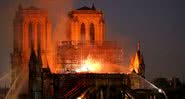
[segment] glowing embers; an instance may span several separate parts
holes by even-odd
[[[93,57],[88,57],[86,60],[82,60],[81,65],[81,66],[74,71],[79,72],[86,72],[97,73],[101,71],[102,69],[102,65],[100,61],[93,59],[91,58]]]

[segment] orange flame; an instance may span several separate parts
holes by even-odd
[[[82,63],[81,67],[76,69],[76,72],[97,72],[101,71],[102,67],[101,63],[98,61],[89,57],[83,62]]]
[[[116,72],[123,73],[128,73],[128,71],[129,71],[127,66],[123,66],[115,64],[112,64],[108,62],[104,62],[100,60],[94,59],[96,58],[88,57],[86,60],[82,61],[82,63],[80,67],[75,69],[75,72],[81,73],[85,72],[96,73],[118,73]],[[104,67],[105,66],[107,67]]]
[[[137,74],[139,71],[139,58],[137,54],[137,52],[135,56],[135,57],[131,59],[131,63],[130,70],[132,73],[133,69]]]

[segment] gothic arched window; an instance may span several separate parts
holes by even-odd
[[[90,42],[93,43],[94,43],[95,39],[95,33],[94,24],[92,22],[90,25]]]
[[[85,40],[85,34],[86,36],[85,29],[85,24],[83,22],[81,25],[81,41],[84,42]]]
[[[28,44],[30,48],[33,47],[33,43],[34,39],[33,34],[33,25],[30,21],[28,28],[28,34],[29,38],[28,36],[29,40],[28,43],[30,44]]]
[[[37,42],[38,46],[41,46],[41,24],[39,22],[37,25]]]

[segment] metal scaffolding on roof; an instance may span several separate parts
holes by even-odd
[[[124,52],[123,48],[122,48],[115,42],[108,41],[100,42],[91,42],[85,41],[87,42],[68,41],[62,41],[58,43],[57,48],[57,60],[58,64],[61,64],[61,69],[63,69],[65,71],[70,71],[72,72],[74,68],[80,66],[82,61],[88,58],[89,57],[93,59],[100,60],[98,61],[104,62],[102,63],[108,62],[112,64],[116,64],[119,65],[123,63],[124,61]]]

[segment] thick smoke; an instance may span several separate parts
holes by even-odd
[[[57,44],[57,42],[63,40],[61,41],[67,40],[68,22],[67,24],[68,20],[68,14],[73,8],[73,4],[72,0],[33,0],[32,2],[33,6],[35,6],[41,8],[42,8],[48,11],[49,18],[51,22],[52,28],[52,38],[51,36],[52,40],[52,44],[51,49],[55,52]],[[53,71],[55,67],[56,63],[55,59],[55,55],[56,53],[53,53],[53,54],[46,58],[50,59],[48,60],[50,67],[51,71]]]
[[[51,19],[52,26],[53,42],[54,46],[56,42],[60,40],[67,40],[66,35],[68,33],[67,31],[68,27],[67,23],[68,19],[68,14],[73,8],[73,4],[72,0],[34,0],[34,5],[45,9],[48,10],[49,15],[49,19]]]

